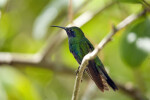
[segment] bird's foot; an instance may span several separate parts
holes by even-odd
[[[76,77],[78,75],[80,66],[79,66],[76,72]],[[86,67],[83,73],[84,74],[87,69]],[[81,83],[83,79],[83,78],[82,76]]]
[[[76,77],[78,75],[80,66],[79,66],[76,72]],[[81,81],[82,83],[82,78]]]
[[[86,73],[84,72],[88,69],[86,67],[83,73],[84,74]]]
[[[80,66],[79,66],[77,70],[76,71],[76,75],[78,75]],[[87,69],[86,67],[83,73],[84,74]]]
[[[86,70],[88,69],[86,67],[83,73],[84,76]],[[81,83],[83,81],[83,77],[82,76]]]
[[[78,75],[80,66],[79,66],[76,72],[76,77]]]

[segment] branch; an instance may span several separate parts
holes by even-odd
[[[47,61],[46,62],[47,57],[51,54],[56,50],[56,47],[60,47],[61,43],[63,43],[63,41],[67,38],[66,34],[63,34],[63,31],[60,31],[59,33],[53,36],[50,36],[43,47],[38,53],[34,54],[27,54],[15,53],[11,53],[1,52],[0,55],[0,65],[4,64],[11,65],[30,65],[34,67],[34,66],[39,67],[41,67],[51,69],[57,72],[63,72],[67,71],[69,73],[74,73],[74,71],[70,68],[65,66],[59,65],[55,63],[57,66],[57,67],[53,65],[55,64]],[[110,2],[112,3],[108,3],[108,4],[97,11],[95,12],[88,12],[88,15],[87,14],[87,12],[82,14],[76,19],[72,22],[75,23],[79,23],[78,26],[80,26],[80,27],[85,24],[89,22],[92,18],[100,13],[114,4],[116,3],[114,2]],[[85,18],[82,18],[86,15],[91,17],[85,19]],[[82,20],[84,19],[84,21]]]
[[[83,74],[83,73],[85,69],[88,64],[88,60],[89,61],[95,58],[99,52],[111,39],[113,35],[114,35],[120,30],[125,27],[129,24],[136,20],[137,19],[141,16],[145,15],[146,11],[145,9],[144,11],[143,11],[140,13],[136,15],[134,14],[129,16],[121,22],[115,27],[113,27],[112,31],[103,39],[93,51],[93,52],[90,53],[86,55],[85,56],[82,61],[81,65],[80,66],[78,75],[76,77],[74,88],[73,94],[72,96],[72,100],[77,100],[78,98],[79,92],[81,81]]]
[[[145,95],[137,88],[133,87],[133,85],[129,83],[124,84],[126,85],[116,83],[120,91],[125,94],[129,96],[134,100],[147,100],[149,99],[145,97],[147,96],[143,96]],[[81,100],[93,100],[93,99],[97,94],[98,88],[97,90],[96,85],[91,81],[93,80],[90,80],[86,89],[84,95],[83,95]]]
[[[148,6],[150,9],[150,5],[147,1],[143,0],[142,0],[144,4]]]
[[[68,5],[68,15],[69,23],[72,24],[73,16],[73,7],[72,2],[73,4],[72,0],[69,0]]]
[[[5,53],[0,53],[0,66],[1,64],[14,65],[21,65],[26,66],[26,65],[34,67],[35,65],[35,67],[46,68],[51,70],[56,73],[62,73],[72,75],[76,75],[72,73],[74,73],[74,70],[65,65],[61,64],[52,63],[44,62],[42,63],[38,62],[38,57],[36,54],[33,58],[33,55],[27,54]],[[126,86],[119,84],[117,84],[117,85],[121,91],[132,97],[133,99],[138,100],[144,100],[146,99],[141,99],[139,98],[144,98],[144,96],[141,92],[141,91],[130,86],[130,88]],[[94,88],[89,89],[89,87],[86,91],[85,96],[83,96],[82,100],[86,100],[87,96],[90,98],[88,100],[93,97],[91,94],[91,92],[94,96],[93,92],[94,94]],[[89,78],[85,77],[86,80]],[[89,84],[91,84],[90,82]],[[21,59],[18,59],[19,58]],[[91,85],[90,86],[91,88]]]
[[[16,65],[14,66],[18,65],[20,66],[21,64],[21,68],[23,66],[29,66],[36,67],[45,68],[55,71],[53,72],[66,73],[70,74],[74,73],[74,70],[68,66],[64,65],[51,62],[47,62],[47,61],[42,62],[41,57],[40,55],[36,54],[35,55],[31,54],[11,53],[1,52],[0,55],[0,65]]]
[[[148,100],[142,93],[141,91],[135,88],[132,88],[134,87],[129,85],[131,84],[124,85],[126,86],[119,84],[117,84],[118,88],[123,92],[130,96],[131,97],[135,100]]]

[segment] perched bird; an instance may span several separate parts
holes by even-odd
[[[70,51],[73,55],[76,60],[79,64],[80,65],[84,56],[90,52],[92,52],[94,49],[93,45],[90,42],[85,36],[81,29],[77,27],[65,27],[57,26],[53,26],[51,27],[56,27],[61,28],[65,30],[68,36],[69,48]],[[94,59],[89,61],[89,63],[86,69],[85,69],[88,74],[95,83],[97,86],[101,91],[108,90],[108,84],[114,91],[119,89],[117,87],[115,84],[109,76],[106,71],[103,64],[102,63],[98,56]]]

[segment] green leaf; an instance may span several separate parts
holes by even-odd
[[[147,18],[144,19],[141,19],[136,22],[137,23],[132,24],[132,26],[130,25],[125,32],[123,38],[122,36],[121,45],[121,56],[124,61],[130,66],[132,67],[136,67],[140,66],[147,56],[149,52],[150,54],[150,20]]]

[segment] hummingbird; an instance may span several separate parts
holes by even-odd
[[[81,63],[83,58],[84,58],[84,56],[90,52],[92,52],[94,50],[94,46],[91,43],[85,36],[82,30],[78,27],[72,26],[74,27],[68,27],[54,26],[50,26],[53,27],[57,27],[65,30],[68,36],[69,48],[70,52],[71,52],[78,63],[79,65],[78,69],[79,69]],[[119,89],[117,87],[115,84],[111,78],[110,78],[105,69],[104,66],[98,56],[92,60],[90,60],[88,65],[87,66],[85,70],[91,78],[95,83],[99,89],[103,92],[105,91],[103,90],[109,90],[109,85],[114,91]],[[76,71],[78,72],[78,70]]]

